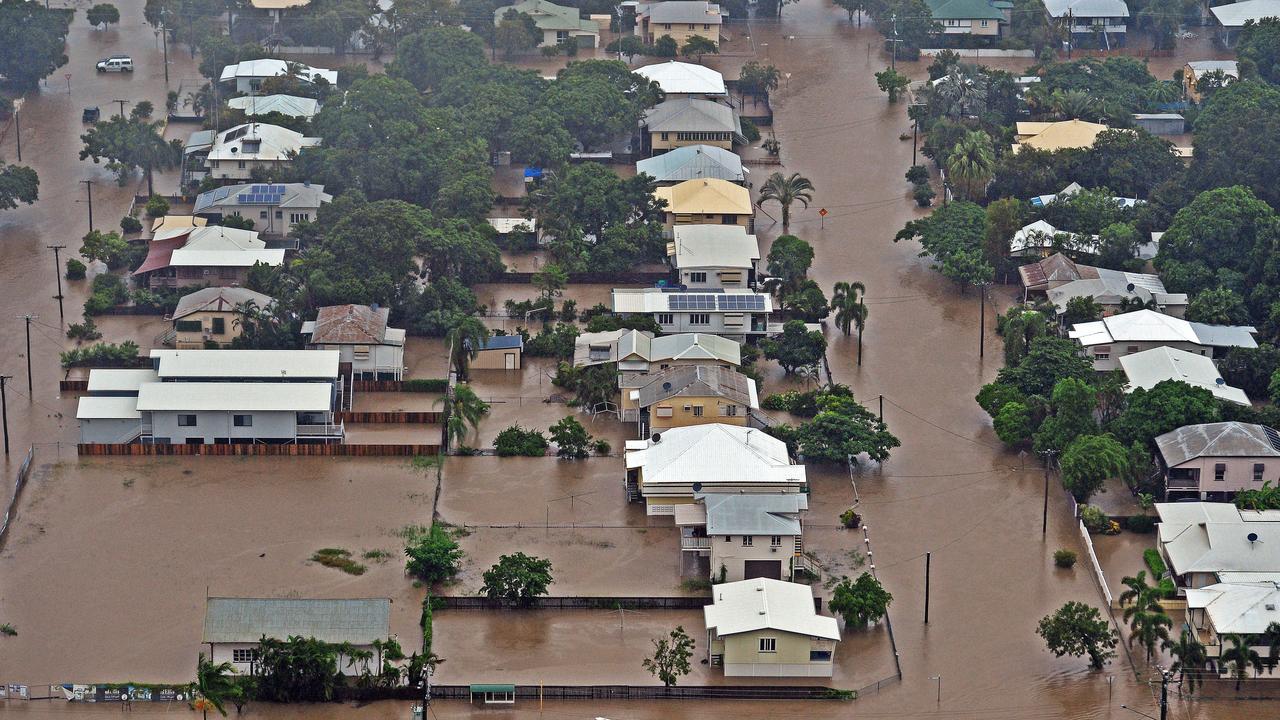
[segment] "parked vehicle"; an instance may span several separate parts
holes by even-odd
[[[96,64],[97,72],[123,72],[132,73],[134,68],[132,58],[126,55],[116,55],[100,61]]]
[[[82,123],[96,123],[100,118],[100,109],[97,106],[84,108],[82,115]]]

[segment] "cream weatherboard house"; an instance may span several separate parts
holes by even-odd
[[[1189,498],[1213,501],[1229,501],[1242,491],[1260,489],[1264,482],[1280,485],[1280,433],[1267,426],[1233,421],[1185,426],[1156,437],[1157,453],[1165,479],[1166,499]]]
[[[669,0],[641,5],[635,32],[643,38],[647,44],[652,44],[664,36],[670,36],[680,48],[693,36],[699,36],[711,41],[718,47],[720,43],[720,32],[724,19],[720,5],[700,0]]]
[[[312,638],[328,644],[348,646],[358,651],[372,651],[375,642],[390,638],[390,600],[386,598],[337,599],[208,597],[201,643],[207,647],[209,659],[215,664],[230,662],[239,674],[251,675],[255,672],[260,642],[263,637],[282,640],[292,637]],[[340,653],[335,664],[339,673],[357,675],[361,669],[359,662],[352,663]]]
[[[275,301],[269,296],[241,287],[211,287],[199,290],[184,296],[180,299],[171,317],[174,324],[171,336],[171,344],[178,349],[199,349],[212,345],[227,347],[242,334],[244,311],[254,307],[263,312],[269,312]]]
[[[343,364],[350,364],[351,379],[376,380],[380,379],[401,380],[404,370],[404,346],[405,330],[388,327],[389,308],[349,304],[323,307],[318,310],[316,321],[303,322],[301,333],[306,336],[308,349],[338,351]]]
[[[681,285],[691,290],[714,289],[747,289],[755,287],[760,253],[758,239],[739,225],[678,225],[673,228],[673,240],[667,244],[668,261],[676,271]]]
[[[1073,325],[1067,336],[1077,341],[1086,357],[1092,361],[1094,370],[1104,372],[1120,369],[1120,359],[1126,356],[1160,347],[1166,347],[1212,358],[1231,348],[1257,348],[1257,343],[1253,336],[1257,331],[1254,327],[1217,325],[1191,322],[1150,310],[1146,309],[1105,317],[1101,320]]]
[[[800,513],[808,508],[808,496],[802,493],[768,494],[702,493],[695,496],[696,503],[675,506],[674,520],[681,531],[681,549],[709,559],[708,571],[713,582],[732,582],[760,577],[791,580],[797,566],[809,567],[804,561]]]
[[[250,181],[255,171],[279,174],[303,149],[320,145],[321,138],[304,136],[300,133],[283,127],[263,123],[253,122],[234,127],[216,135],[208,151],[205,161],[209,176],[218,180]]]
[[[713,603],[703,608],[708,637],[708,660],[710,665],[722,667],[725,675],[731,677],[829,677],[833,674],[835,647],[840,638],[837,619],[817,614],[810,586],[763,578],[719,584],[713,587]]]

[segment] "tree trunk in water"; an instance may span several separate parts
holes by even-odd
[[[858,337],[858,366],[861,367],[862,365],[862,330],[863,329],[859,328]]]
[[[145,169],[148,189],[148,197],[154,195],[152,166],[149,162]]]

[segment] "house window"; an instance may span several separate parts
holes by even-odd
[[[370,346],[366,345],[356,345],[353,349],[353,355],[356,360],[367,360],[370,356]]]
[[[1214,481],[1225,481],[1226,463],[1218,463],[1214,465]]]
[[[776,646],[776,638],[763,638],[759,638],[759,652],[764,653],[774,653],[777,651]]]
[[[670,325],[674,324],[674,315],[671,313],[658,313],[656,316],[656,320],[659,325]]]
[[[267,219],[268,217],[268,211],[266,210],[261,210],[260,213],[260,219]]]
[[[569,36],[568,31],[556,31],[556,38],[558,43],[562,43],[568,40]]]
[[[211,332],[218,335],[225,334],[226,330],[225,323],[225,318],[221,317],[211,318]]]
[[[1105,360],[1109,359],[1110,355],[1110,347],[1106,348],[1099,348],[1094,351],[1094,360]]]
[[[695,417],[702,417],[704,414],[704,407],[701,405],[697,405],[692,408],[694,418]]]
[[[737,217],[734,215],[726,214],[721,217],[721,224],[726,225],[733,225],[737,224]]]
[[[689,323],[692,325],[710,325],[710,314],[706,313],[691,313],[689,317]]]
[[[295,224],[309,220],[309,216],[305,213],[290,213],[290,223]]]
[[[782,543],[781,536],[771,536],[770,543],[770,548],[780,548]]]
[[[673,415],[673,408],[669,406],[659,406],[656,410],[656,417],[661,418],[671,418]]]
[[[725,536],[725,542],[732,542],[733,537],[731,536]]]
[[[753,547],[753,536],[746,535],[742,537],[742,547]]]
[[[253,427],[253,416],[248,414],[237,414],[233,416],[233,425],[236,427]]]
[[[256,649],[252,648],[237,648],[232,650],[232,659],[234,663],[251,663],[256,661]]]
[[[204,329],[200,320],[178,320],[176,323],[176,329],[180,332],[200,332]]]
[[[738,406],[733,404],[729,404],[731,405],[722,406],[721,411],[722,415],[729,417],[736,417],[738,414]]]
[[[1131,354],[1139,352],[1139,346],[1126,346],[1126,354]]]
[[[663,27],[664,30],[670,30],[671,28],[671,24],[669,23],[664,23],[662,27]]]
[[[1266,464],[1258,463],[1253,465],[1253,482],[1262,482]]]
[[[948,27],[958,27],[959,24],[957,20],[950,19],[945,21]]]
[[[661,132],[660,135],[660,139],[663,141],[668,141],[669,137],[669,133],[667,132]]]
[[[703,26],[703,30],[705,31],[709,31],[710,29],[710,25],[708,24],[704,24]]]
[[[283,215],[283,211],[277,210],[275,212],[275,218],[278,219],[282,219]]]
[[[242,160],[238,162],[238,169],[245,169],[246,167],[246,162]]]
[[[696,29],[696,25],[691,23],[688,27],[688,30],[692,31]]]
[[[689,272],[689,283],[707,283],[707,272]]]
[[[193,427],[197,425],[197,416],[193,414],[180,414],[178,417],[178,427]]]

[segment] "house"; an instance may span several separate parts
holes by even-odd
[[[1272,510],[1263,511],[1241,510],[1231,503],[1191,502],[1157,503],[1155,507],[1160,520],[1157,526],[1157,547],[1181,594],[1188,589],[1202,588],[1218,583],[1266,577],[1280,580],[1280,511]]]
[[[184,188],[200,182],[208,175],[207,157],[217,136],[216,130],[196,130],[189,135],[183,146],[180,183]]]
[[[668,261],[677,272],[677,283],[691,290],[739,288],[752,288],[756,285],[757,265],[761,255],[757,238],[740,225],[705,225],[678,225],[673,228],[673,239],[667,246]]]
[[[148,243],[148,253],[143,263],[132,273],[136,283],[145,287],[233,286],[245,284],[251,269],[258,263],[273,267],[283,265],[285,249],[269,249],[256,231],[216,226],[177,229],[171,233],[156,236]]]
[[[490,217],[485,220],[493,229],[502,248],[521,248],[532,249],[537,246],[538,238],[537,220],[520,217]]]
[[[353,379],[377,380],[382,379],[399,380],[403,378],[405,329],[388,328],[389,309],[384,307],[348,304],[318,308],[316,320],[302,323],[301,333],[307,337],[307,349],[339,351],[342,364],[350,364],[350,374]]]
[[[644,439],[627,441],[625,446],[626,474],[624,485],[629,501],[645,501],[647,515],[672,516],[677,505],[692,503],[698,493],[770,494],[803,493],[807,484],[805,466],[792,463],[785,443],[757,429],[719,423],[712,423],[671,429]]]
[[[1138,388],[1150,389],[1162,382],[1172,380],[1209,390],[1216,398],[1249,407],[1250,401],[1243,390],[1227,385],[1222,378],[1212,360],[1207,357],[1182,350],[1164,346],[1119,357],[1121,369],[1128,380],[1125,392],[1131,392]]]
[[[1189,302],[1186,294],[1163,292],[1163,285],[1158,276],[1116,271],[1098,268],[1100,277],[1095,279],[1083,279],[1061,285],[1046,292],[1047,299],[1054,305],[1059,316],[1064,314],[1070,301],[1077,298],[1090,297],[1102,307],[1104,316],[1119,313],[1125,300],[1131,303],[1138,301],[1147,306],[1154,306],[1159,312],[1177,318],[1183,315]]]
[[[173,345],[178,349],[199,349],[211,344],[221,347],[227,347],[242,334],[242,324],[245,306],[250,303],[261,310],[269,310],[275,303],[274,299],[264,294],[240,287],[209,287],[187,294],[180,299],[170,318],[173,323]]]
[[[1153,135],[1179,135],[1186,132],[1186,121],[1182,115],[1175,113],[1134,113],[1133,118],[1137,127]]]
[[[682,96],[712,99],[729,97],[723,75],[719,72],[698,64],[670,60],[637,68],[632,72],[658,84],[667,98]]]
[[[1187,98],[1196,103],[1201,101],[1202,95],[1197,86],[1201,78],[1211,73],[1221,73],[1224,86],[1232,81],[1239,79],[1238,63],[1234,60],[1208,60],[1206,61],[1188,61],[1183,70],[1183,83]],[[1280,3],[1277,3],[1275,12],[1280,13]],[[1245,1],[1239,5],[1249,4]],[[1213,8],[1216,11],[1223,8]]]
[[[1087,281],[1101,281],[1102,299],[1095,293],[1095,299],[1104,306],[1104,312],[1111,315],[1118,307],[1119,299],[1115,300],[1114,309],[1109,301],[1112,293],[1118,293],[1123,289],[1123,295],[1147,303],[1154,301],[1162,313],[1181,317],[1188,300],[1185,294],[1165,292],[1163,284],[1158,275],[1125,272],[1085,265],[1074,261],[1064,254],[1056,253],[1045,259],[1019,267],[1019,275],[1024,288],[1024,302],[1032,293],[1048,295],[1051,290],[1076,285],[1063,294],[1067,300],[1077,296],[1077,289],[1082,290],[1089,286],[1076,284]],[[1149,245],[1158,248],[1158,242],[1154,241]]]
[[[1166,499],[1196,497],[1202,500],[1227,501],[1243,490],[1260,488],[1265,481],[1280,485],[1280,433],[1267,426],[1233,421],[1185,426],[1156,437],[1157,453],[1165,480]]]
[[[1280,0],[1243,0],[1245,1],[1216,6],[1208,9],[1219,25],[1218,38],[1225,47],[1232,47],[1238,39],[1240,30],[1249,22],[1258,23],[1263,19],[1280,17]]]
[[[649,430],[656,432],[674,428],[710,423],[720,423],[743,426],[748,424],[750,410],[759,410],[759,398],[755,381],[734,369],[708,365],[682,365],[645,376],[639,386],[633,389],[620,382],[622,397],[620,416],[623,421],[635,421],[642,429],[642,437]]]
[[[254,674],[258,646],[262,637],[284,640],[294,636],[346,647],[359,651],[372,651],[375,642],[392,637],[390,627],[390,600],[386,598],[338,599],[208,597],[201,643],[208,646],[208,657],[215,664],[230,662],[238,673],[248,675]],[[340,653],[335,664],[338,673],[357,674],[363,668]]]
[[[251,179],[255,169],[272,173],[278,172],[285,166],[304,148],[318,146],[322,140],[317,137],[308,137],[287,128],[263,123],[254,122],[237,126],[217,135],[206,157],[207,173],[214,178],[246,181]]]
[[[620,373],[654,373],[674,366],[697,365],[736,368],[741,364],[741,345],[737,342],[707,333],[684,333],[654,337],[652,333],[636,330],[623,329],[614,331],[580,334],[575,341],[574,367],[584,367],[616,362]]]
[[[1107,49],[1124,45],[1127,32],[1127,20],[1130,15],[1128,5],[1122,0],[1043,0],[1049,17],[1057,24],[1067,27],[1072,35],[1098,36],[1100,48]]]
[[[260,91],[263,81],[269,78],[292,75],[307,83],[325,82],[329,85],[336,87],[338,82],[338,71],[311,67],[304,64],[288,62],[277,59],[258,59],[244,61],[224,67],[219,78],[220,83],[235,82],[235,91],[244,94],[256,94]]]
[[[700,36],[720,47],[720,32],[724,19],[720,5],[701,0],[668,0],[640,5],[634,33],[641,36],[647,44],[652,44],[664,36],[670,36],[676,43],[677,47],[683,47],[692,36]]]
[[[761,336],[782,331],[779,323],[769,324],[769,314],[773,311],[772,298],[769,294],[742,290],[697,293],[668,291],[658,288],[628,288],[612,290],[612,308],[615,313],[652,315],[663,333],[685,333],[689,332],[710,333],[741,341],[748,336]]]
[[[279,94],[263,96],[257,96],[251,95],[232,98],[227,101],[228,107],[242,111],[249,117],[265,116],[274,112],[289,117],[311,120],[319,111],[319,103],[316,99]]]
[[[172,237],[173,235],[188,231],[193,228],[207,226],[207,219],[190,215],[166,215],[153,220],[151,225],[152,239],[156,239],[160,236]]]
[[[934,20],[943,26],[943,35],[967,35],[996,38],[1001,34],[1001,23],[1006,20],[1004,12],[988,0],[927,0],[927,5]]]
[[[689,180],[718,179],[741,185],[746,183],[746,173],[740,156],[726,149],[704,144],[682,146],[636,163],[636,174],[646,174],[654,178],[657,185],[670,185]]]
[[[1097,249],[1097,237],[1063,231],[1044,220],[1037,220],[1021,228],[1011,237],[1009,244],[1009,256],[1017,258],[1025,258],[1034,257],[1045,258],[1064,249],[1079,252],[1094,254]]]
[[[1225,649],[1232,646],[1226,636],[1242,635],[1248,645],[1264,659],[1270,655],[1270,644],[1267,632],[1271,625],[1280,622],[1280,581],[1273,579],[1253,582],[1224,582],[1185,591],[1187,604],[1186,615],[1188,624],[1193,628],[1197,638],[1204,647],[1206,657],[1212,660],[1220,657]],[[1218,663],[1218,671],[1225,676],[1230,670],[1230,664]]]
[[[539,45],[552,47],[573,41],[579,48],[596,48],[599,43],[600,24],[590,19],[581,19],[579,8],[561,6],[542,0],[524,0],[516,4],[500,7],[494,12],[494,22],[495,26],[501,23],[508,11],[513,11],[529,15],[542,35]]]
[[[1257,331],[1252,326],[1223,326],[1194,323],[1147,309],[1104,317],[1101,321],[1074,324],[1068,334],[1069,338],[1077,340],[1093,363],[1094,369],[1101,372],[1118,369],[1117,360],[1125,356],[1155,348],[1166,347],[1198,354],[1208,358],[1216,357],[1218,351],[1234,347],[1257,348],[1257,343],[1253,336]]]
[[[253,221],[253,229],[265,235],[288,238],[296,224],[315,221],[321,205],[332,201],[332,196],[324,191],[324,186],[307,183],[283,183],[279,184],[243,184],[222,186],[200,194],[196,198],[193,213],[214,222],[220,222],[225,218],[236,216]]]
[[[1098,134],[1109,129],[1106,125],[1073,119],[1068,121],[1050,122],[1017,122],[1015,142],[1012,150],[1016,152],[1025,147],[1051,151],[1070,148],[1091,148]],[[1113,0],[1122,6],[1123,2]]]
[[[713,603],[703,608],[708,636],[708,661],[710,665],[722,667],[727,677],[830,677],[833,673],[835,643],[841,640],[837,619],[817,614],[812,590],[809,586],[765,578],[757,578],[713,586]]]
[[[713,582],[733,582],[760,577],[792,580],[794,571],[802,562],[803,543],[800,513],[808,508],[808,497],[801,493],[777,494],[738,494],[704,493],[695,496],[696,503],[679,505],[675,509],[674,522],[681,529],[681,551],[693,552],[709,560],[708,569]]]
[[[151,349],[149,356],[158,379],[163,382],[249,382],[302,383],[321,382],[333,385],[337,394],[342,393],[342,382],[339,371],[339,353],[335,351],[293,350],[195,350]]]
[[[1067,200],[1085,189],[1076,182],[1071,182],[1062,190],[1057,193],[1032,197],[1029,202],[1033,207],[1040,208],[1055,202]],[[1132,208],[1146,201],[1135,198],[1112,197],[1111,199],[1121,208]]]
[[[470,361],[469,366],[471,370],[519,370],[522,366],[523,339],[522,335],[503,335],[501,336],[489,336],[477,351],[475,357]]]
[[[730,106],[705,99],[679,96],[670,98],[647,111],[641,121],[648,153],[657,154],[679,147],[690,145],[709,145],[730,151],[734,144],[745,142],[738,113]]]
[[[673,186],[655,188],[654,197],[666,201],[664,226],[669,233],[675,225],[707,224],[738,225],[745,227],[748,233],[754,233],[753,209],[749,190],[725,180],[713,179],[686,180]]]

